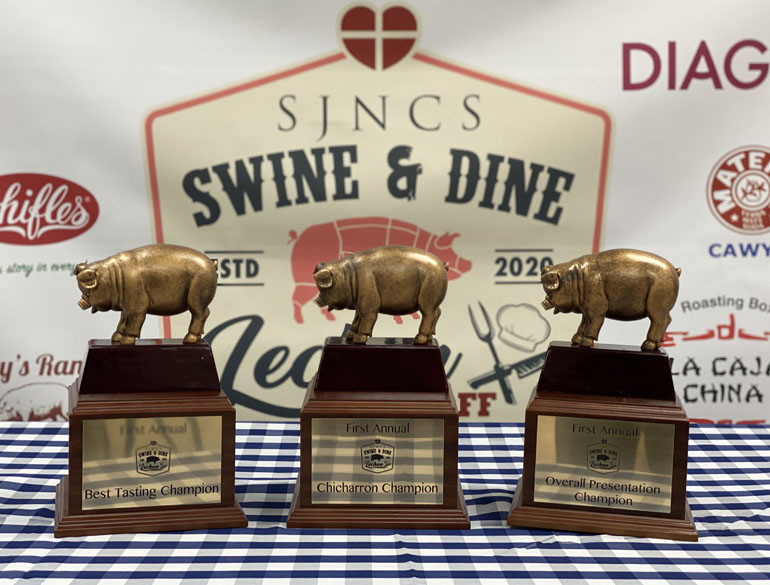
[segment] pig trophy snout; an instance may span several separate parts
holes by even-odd
[[[90,268],[87,263],[80,263],[75,267],[74,271],[79,287],[83,293],[78,301],[78,306],[83,310],[87,310],[88,308],[92,308],[92,313],[96,311],[96,307],[93,306],[87,295],[89,295],[91,290],[95,289],[97,285],[96,271]]]
[[[543,268],[541,272],[541,282],[546,293],[546,298],[542,301],[541,305],[546,311],[554,309],[554,314],[558,314],[560,312],[558,308],[556,308],[551,296],[559,287],[559,278],[558,273],[556,273],[553,266],[549,265]]]

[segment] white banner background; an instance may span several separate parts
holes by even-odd
[[[662,255],[683,269],[679,298],[670,327],[676,386],[691,418],[734,421],[767,421],[770,384],[768,254],[768,234],[741,234],[724,227],[709,210],[705,188],[712,169],[727,152],[754,145],[770,147],[767,110],[770,6],[762,0],[731,2],[647,2],[642,5],[612,2],[411,2],[421,26],[418,50],[493,76],[600,107],[612,114],[613,128],[602,249],[630,246]],[[0,244],[3,338],[0,344],[0,419],[60,417],[67,411],[65,385],[74,381],[87,339],[109,337],[118,321],[117,313],[85,314],[76,305],[79,294],[68,265],[100,258],[153,241],[141,126],[147,114],[161,106],[254,79],[339,50],[336,21],[348,2],[141,2],[121,3],[36,1],[3,3],[0,26],[0,176],[35,172],[71,180],[92,194],[100,211],[93,227],[72,239],[45,245]],[[646,89],[624,90],[623,45],[645,43],[660,56],[659,78]],[[639,344],[648,323],[605,323],[601,342]],[[650,77],[653,61],[649,51],[631,51],[629,80],[636,84]],[[524,410],[504,409],[500,397],[492,404],[488,420],[520,420]],[[321,321],[301,348],[340,332],[342,318],[326,329]],[[714,78],[693,78],[682,88],[700,45],[695,73],[707,72],[710,57],[721,88],[716,88]],[[555,331],[575,329],[580,317],[547,315]],[[159,320],[148,317],[143,337],[153,337],[161,331]],[[725,62],[732,48],[747,39],[755,42],[736,51],[727,72]],[[474,246],[470,224],[456,242]],[[456,392],[468,392],[465,377],[451,380]],[[488,350],[473,340],[487,367],[492,364]],[[296,231],[323,220],[298,222],[287,220]],[[292,295],[290,287],[275,291],[277,303]],[[264,418],[262,413],[240,409],[240,418]],[[445,312],[441,324],[467,316]],[[753,80],[762,80],[750,89],[735,86]],[[468,413],[478,415],[478,403]]]

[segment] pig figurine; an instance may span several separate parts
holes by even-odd
[[[572,344],[591,347],[597,339],[605,317],[627,321],[649,317],[651,324],[641,350],[653,351],[659,348],[671,319],[670,312],[677,299],[681,270],[659,256],[642,251],[627,249],[616,249],[583,256],[569,262],[543,268],[540,278],[547,296],[541,305],[547,310],[553,308],[555,312],[573,312],[582,313],[583,317],[576,333],[572,338]]]
[[[203,333],[204,324],[210,312],[208,306],[216,293],[217,277],[216,263],[194,249],[168,244],[156,244],[125,251],[100,261],[78,264],[74,271],[82,296],[77,304],[84,310],[91,308],[92,312],[114,310],[121,311],[121,317],[117,328],[111,339],[113,343],[134,344],[147,314],[160,315],[174,315],[189,310],[193,316],[183,343],[198,343]]]
[[[371,334],[378,314],[403,315],[420,311],[422,315],[418,334],[414,339],[414,344],[428,344],[432,339],[436,324],[441,312],[439,306],[446,294],[448,279],[448,265],[429,252],[412,247],[389,245],[358,252],[338,260],[318,264],[314,271],[314,279],[320,293],[316,303],[322,307],[327,306],[331,309],[355,309],[355,315],[346,338],[356,343],[364,343]]]
[[[414,224],[388,217],[372,216],[348,218],[312,225],[297,235],[295,230],[290,231],[290,243],[294,243],[291,255],[292,273],[296,284],[292,298],[294,306],[294,318],[297,323],[303,323],[302,307],[318,294],[311,276],[318,257],[339,258],[359,250],[388,245],[405,245],[431,252],[448,265],[448,280],[457,279],[472,268],[471,262],[459,256],[452,247],[459,233],[434,234]],[[323,309],[322,315],[333,322],[335,316]],[[394,315],[394,321],[402,323],[400,316]]]

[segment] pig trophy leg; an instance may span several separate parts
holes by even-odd
[[[127,313],[125,329],[120,340],[121,345],[133,345],[140,334],[146,316],[146,312],[140,312],[138,313]]]
[[[608,309],[608,302],[606,298],[593,299],[582,315],[586,325],[581,322],[578,332],[579,339],[575,343],[575,337],[573,337],[572,343],[587,347],[592,347],[597,340]]]
[[[418,335],[414,339],[414,344],[421,345],[429,343],[435,333],[436,323],[441,313],[440,308],[436,307],[436,309],[432,311],[424,311],[422,315],[422,319],[420,323]]]
[[[368,311],[361,310],[361,317],[358,329],[353,338],[353,343],[365,343],[368,337],[370,337],[378,315],[378,310]]]
[[[667,315],[663,318],[650,316],[650,325],[646,339],[640,348],[644,351],[656,351],[659,347],[665,335],[665,332],[671,320],[671,316]]]
[[[419,326],[419,331],[417,335],[414,339],[414,344],[421,345],[426,344],[430,342],[435,331],[437,321],[441,313],[439,306],[444,297],[446,290],[446,286],[440,286],[440,283],[431,283],[431,285],[423,286],[418,295],[417,301],[417,305],[422,315],[422,319]]]
[[[652,287],[648,295],[646,305],[646,312],[650,319],[650,326],[646,338],[641,347],[642,351],[654,351],[658,349],[665,336],[665,333],[671,321],[670,310],[675,305],[678,289],[678,285],[674,290],[669,286],[658,286]]]
[[[357,325],[355,333],[353,339],[353,343],[365,343],[368,337],[372,335],[373,328],[378,316],[379,311],[381,307],[381,300],[378,295],[367,298],[359,298],[356,308],[356,315],[359,317],[356,325],[355,316],[352,327]]]
[[[358,332],[360,326],[361,318],[360,312],[356,308],[355,314],[350,327],[346,335],[346,340],[348,341],[353,340],[355,336]]]
[[[204,331],[204,324],[210,313],[209,307],[206,307],[202,310],[190,308],[191,316],[191,321],[188,328],[188,332],[183,339],[183,343],[191,344],[200,342],[202,336]]]
[[[584,339],[588,321],[587,317],[584,315],[582,315],[581,322],[576,332],[571,339],[571,343],[574,345],[580,345],[582,340]]]
[[[191,314],[191,319],[187,334],[183,339],[183,343],[190,344],[199,343],[204,332],[204,325],[210,313],[209,304],[213,299],[216,289],[216,272],[203,275],[198,275],[191,281],[187,296],[187,308]]]
[[[116,329],[111,338],[111,343],[122,343],[123,338],[125,334],[128,315],[127,311],[122,311],[119,323]]]
[[[579,345],[591,348],[598,339],[598,335],[604,321],[604,314],[593,317],[595,318],[588,318],[588,322],[584,334],[578,343]]]

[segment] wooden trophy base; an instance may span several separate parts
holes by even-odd
[[[56,487],[55,537],[242,527],[248,523],[235,497],[234,483],[235,453],[235,411],[219,385],[210,346],[206,343],[185,346],[178,340],[138,340],[135,346],[112,345],[108,340],[91,340],[82,374],[69,389],[69,472]]]
[[[518,484],[507,524],[534,528],[695,541],[698,537],[686,497],[687,453],[689,421],[671,382],[669,357],[663,352],[642,352],[634,347],[601,345],[593,348],[584,348],[556,342],[549,349],[541,379],[532,394],[525,414],[524,469]],[[624,384],[626,377],[634,383]],[[589,357],[590,368],[583,356]]]
[[[468,529],[470,525],[457,471],[458,437],[458,413],[444,371],[438,345],[414,346],[410,340],[373,338],[364,345],[354,345],[337,338],[328,338],[324,347],[318,372],[308,388],[301,414],[300,451],[300,471],[287,524],[291,528]]]

